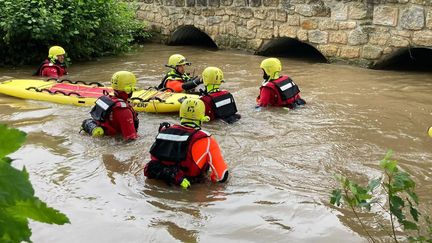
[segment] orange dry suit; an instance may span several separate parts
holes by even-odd
[[[185,178],[192,182],[198,182],[203,180],[210,167],[212,171],[211,176],[211,181],[225,182],[228,177],[228,168],[221,154],[218,144],[210,134],[198,128],[180,125],[175,125],[171,126],[167,123],[162,123],[155,141],[150,150],[151,157],[151,161],[147,163],[144,169],[144,175],[150,179],[160,179],[165,181],[166,183],[179,185]]]

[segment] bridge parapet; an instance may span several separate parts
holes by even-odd
[[[235,48],[258,52],[282,38],[291,38],[311,45],[330,61],[341,61],[364,66],[373,66],[385,60],[395,52],[408,48],[432,48],[432,0],[370,0],[366,1],[314,0],[139,0],[138,18],[148,21],[150,27],[160,33],[162,42],[174,42],[173,34],[181,27],[186,30],[185,26],[195,27],[208,35],[219,48]]]

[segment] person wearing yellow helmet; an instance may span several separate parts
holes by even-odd
[[[267,58],[262,61],[260,66],[263,71],[263,76],[264,80],[260,89],[260,93],[257,99],[257,107],[265,107],[269,105],[274,106],[289,107],[287,108],[294,109],[299,105],[303,105],[307,103],[300,97],[300,91],[298,85],[293,82],[288,76],[279,74],[282,69],[282,65],[279,59],[275,58]]]
[[[164,65],[171,70],[166,74],[157,88],[160,90],[164,89],[180,93],[186,91],[190,91],[196,88],[202,82],[198,77],[192,78],[185,72],[185,66],[191,65],[191,63],[187,61],[185,57],[179,54],[174,54],[169,57],[168,64]]]
[[[232,94],[226,90],[220,90],[220,86],[223,81],[224,83],[224,76],[222,70],[216,67],[208,67],[202,72],[202,77],[205,88],[200,97],[200,99],[204,102],[205,106],[205,111],[206,115],[210,117],[210,121],[219,118],[228,123],[233,123],[241,118],[237,111],[236,103]]]
[[[155,141],[150,150],[151,160],[145,165],[144,174],[148,179],[159,179],[164,181],[169,184],[179,185],[184,188],[190,187],[191,183],[203,181],[210,167],[212,171],[209,178],[214,182],[225,182],[228,178],[228,167],[221,154],[219,146],[215,139],[209,133],[202,130],[201,125],[203,121],[208,121],[209,119],[205,114],[205,105],[199,98],[189,98],[184,100],[179,111],[180,119],[180,124],[171,125],[165,122],[160,125],[158,134]]]
[[[48,59],[47,59],[40,64],[37,70],[34,74],[35,75],[48,77],[53,78],[59,78],[62,76],[67,74],[67,71],[65,61],[65,56],[63,56],[67,53],[65,51],[62,47],[58,46],[52,46],[49,50],[48,55]]]
[[[90,112],[92,118],[84,120],[81,127],[85,132],[95,137],[106,135],[112,135],[121,134],[125,141],[134,140],[139,136],[137,134],[139,122],[137,115],[128,101],[135,89],[136,82],[136,78],[133,73],[126,71],[118,71],[112,77],[111,82],[114,94],[115,95],[105,95],[98,98],[95,105]]]

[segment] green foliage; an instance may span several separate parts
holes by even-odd
[[[89,59],[99,56],[121,53],[130,49],[130,44],[135,41],[144,41],[151,36],[144,30],[145,24],[135,18],[134,4],[118,0],[97,0],[93,1],[73,0],[0,0],[0,57],[0,64],[18,64],[39,62],[46,58],[50,46],[57,45],[64,47],[69,57],[75,60]]]
[[[25,140],[26,135],[24,132],[14,129],[9,129],[6,125],[0,124],[0,242],[17,242],[26,241],[30,242],[31,231],[28,225],[28,218],[32,219],[36,221],[47,223],[62,224],[69,223],[69,219],[65,215],[54,209],[49,207],[41,200],[34,196],[34,190],[29,180],[29,176],[25,168],[19,170],[11,166],[11,158],[3,157],[17,150]]]
[[[400,226],[403,226],[404,232],[410,241],[421,242],[432,242],[432,223],[428,217],[419,218],[421,215],[417,208],[419,201],[417,194],[415,192],[415,183],[407,172],[401,171],[398,166],[396,160],[391,159],[393,152],[389,150],[379,165],[383,170],[383,178],[370,180],[368,185],[363,187],[343,176],[335,176],[340,183],[341,188],[333,190],[330,199],[330,203],[337,206],[344,205],[348,206],[355,214],[363,229],[371,240],[375,242],[374,238],[368,232],[363,222],[358,215],[356,209],[370,211],[373,204],[377,204],[382,209],[389,214],[392,233],[391,236],[395,242],[398,242],[396,235],[397,226],[394,221],[395,217]],[[373,194],[373,190],[380,186],[386,194],[387,202],[383,206],[378,196]],[[428,225],[426,230],[420,228],[421,223],[419,219],[423,219],[423,225]]]

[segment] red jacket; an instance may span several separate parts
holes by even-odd
[[[263,84],[260,88],[260,94],[257,98],[258,106],[265,107],[269,105],[274,106],[288,106],[292,104],[297,100],[301,98],[299,92],[298,86],[287,76],[285,75],[275,80],[271,80]]]
[[[132,140],[137,138],[138,121],[136,113],[128,102],[123,99],[113,96],[108,96],[115,104],[112,108],[108,115],[105,117],[103,121],[97,121],[99,125],[103,128],[106,135],[112,135],[121,134],[124,140]]]
[[[57,62],[55,63],[50,62],[49,60],[46,60],[41,64],[36,72],[37,75],[42,76],[53,78],[59,78],[64,75],[68,74],[67,73],[66,67]]]

